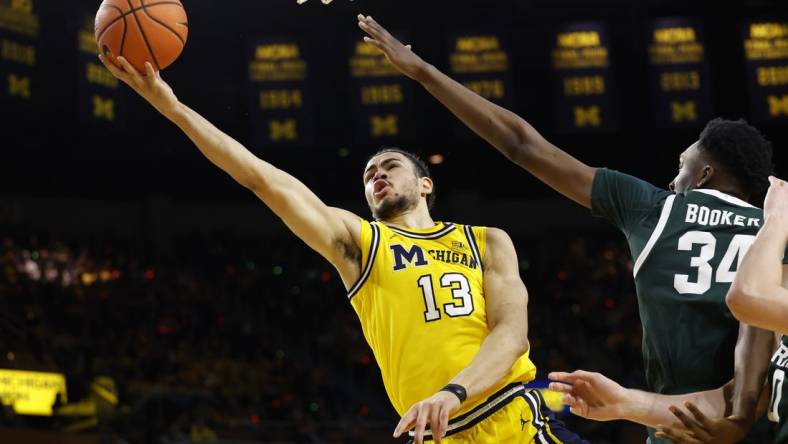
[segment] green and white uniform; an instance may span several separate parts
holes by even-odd
[[[647,382],[650,390],[663,394],[681,394],[718,388],[733,378],[734,354],[739,324],[727,308],[725,298],[739,264],[762,224],[762,210],[734,197],[715,190],[695,190],[680,194],[661,189],[637,178],[608,169],[599,169],[594,180],[592,194],[592,213],[609,220],[625,234],[634,260],[634,274],[643,332],[642,348]],[[650,443],[661,442],[653,437],[654,430],[649,429]]]
[[[771,393],[769,409],[767,416],[770,422],[776,423],[775,437],[774,444],[788,444],[788,384],[785,384],[786,374],[788,371],[788,336],[783,336],[780,344],[780,348],[776,351],[772,358],[769,369],[768,378],[771,388]]]

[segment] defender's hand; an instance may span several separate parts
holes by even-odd
[[[772,176],[769,177],[770,185],[764,203],[764,214],[766,219],[774,218],[780,220],[784,225],[788,225],[788,184],[787,182]]]
[[[395,429],[393,436],[397,438],[409,430],[415,428],[415,435],[413,444],[423,444],[424,432],[427,424],[429,423],[432,434],[432,438],[436,444],[441,443],[442,439],[445,435],[448,425],[448,418],[460,407],[460,402],[455,394],[445,391],[441,391],[430,397],[414,405],[405,413]]]
[[[626,408],[627,397],[625,388],[601,374],[579,370],[571,373],[559,372],[553,372],[549,374],[550,384],[550,389],[564,393],[563,402],[569,406],[572,413],[585,418],[600,421],[623,419],[622,415]]]
[[[672,405],[669,410],[680,420],[684,427],[658,425],[656,437],[662,439],[666,439],[678,444],[731,444],[741,441],[746,436],[748,429],[746,422],[742,419],[734,416],[715,419],[708,419],[692,402],[686,402],[685,406],[692,414],[693,418],[677,407]]]
[[[393,36],[370,16],[366,16],[358,14],[358,25],[368,36],[364,37],[364,41],[380,49],[385,55],[389,62],[405,75],[415,80],[419,81],[429,66],[427,63],[412,51],[410,45],[404,45]]]
[[[122,66],[119,68],[102,55],[98,55],[104,65],[114,76],[128,85],[159,111],[164,114],[174,109],[178,104],[178,100],[172,89],[161,77],[159,71],[155,71],[151,63],[145,61],[146,75],[141,75],[124,57],[117,57],[118,63]]]

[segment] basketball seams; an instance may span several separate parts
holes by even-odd
[[[120,16],[115,18],[108,23],[101,32],[98,33],[97,41],[99,40],[111,25],[131,14],[143,8],[144,7],[133,8],[129,11],[125,12],[121,9],[115,5],[110,4],[106,4],[101,7],[109,7],[117,9],[121,14]],[[160,1],[146,5],[147,7],[151,7],[161,5],[175,5],[180,6],[182,9],[183,7],[182,3],[178,1]]]
[[[104,29],[99,32],[96,39],[98,42],[114,23],[116,23],[120,20],[125,18],[125,14],[122,9],[121,9],[115,5],[111,4],[106,4],[101,6],[111,8],[117,10],[121,15],[110,21],[110,23],[105,26]]]
[[[121,43],[119,55],[123,57],[125,45],[127,32],[128,32],[128,24],[126,18],[124,14],[123,19],[124,26],[123,30]]]
[[[127,1],[132,12],[138,27],[140,31],[140,34],[143,39],[154,63],[156,65],[156,69],[159,70],[160,66],[150,43],[148,39],[144,29],[131,2],[131,0],[127,0]]]
[[[183,47],[185,45],[185,41],[176,30],[175,30],[166,23],[155,17],[148,12],[148,7],[156,6],[152,4],[150,5],[145,5],[145,0],[141,0],[141,9],[145,14],[149,18],[155,22],[159,24],[174,34],[180,41]]]

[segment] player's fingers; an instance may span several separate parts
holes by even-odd
[[[154,86],[157,79],[156,72],[151,63],[146,61],[145,64],[146,77],[145,78],[146,83],[150,86]]]
[[[426,427],[429,417],[430,409],[428,406],[420,405],[415,425],[414,432],[414,444],[423,444],[423,438]]]
[[[600,374],[583,370],[578,370],[572,373],[580,380],[582,380],[589,384],[589,386],[594,386],[594,387],[598,385],[599,381]]]
[[[582,417],[587,417],[588,411],[589,411],[588,404],[581,398],[575,396],[569,395],[564,395],[562,400],[566,405],[570,407],[570,411],[575,414]]]
[[[364,41],[367,43],[372,45],[385,52],[386,51],[386,47],[379,41],[375,39],[368,37],[364,37]]]
[[[693,415],[696,421],[707,430],[711,427],[711,423],[709,419],[691,402],[685,402],[685,406]]]
[[[446,434],[448,427],[449,414],[449,410],[446,406],[442,406],[440,414],[440,426],[441,428],[439,434],[442,438]]]
[[[576,397],[572,395],[567,393],[562,396],[562,402],[567,405],[573,405],[577,402],[577,398]]]
[[[601,399],[596,391],[585,379],[581,379],[577,380],[573,387],[573,393],[578,396],[585,400],[589,405],[594,406],[601,404]]]
[[[438,406],[434,406],[430,409],[429,418],[430,429],[431,429],[433,435],[433,439],[436,444],[440,444],[441,440],[440,429],[441,429],[440,418],[440,405],[436,405]]]
[[[385,40],[395,40],[393,36],[381,25],[371,16],[367,16],[367,21],[378,34]]]
[[[549,385],[549,389],[555,391],[563,393],[572,393],[573,386],[571,385],[559,382],[551,382]]]
[[[656,434],[656,437],[662,439],[670,441],[677,444],[695,444],[701,442],[691,437],[685,433],[681,433],[678,431],[670,427],[666,427],[658,426]]]
[[[138,71],[123,57],[118,57],[117,60],[121,65],[124,71],[128,74],[132,81],[137,85],[141,85],[143,81]]]
[[[383,37],[382,33],[367,19],[359,20],[359,25],[361,29],[371,36],[375,38],[379,39]]]
[[[103,55],[99,54],[99,59],[108,70],[117,78],[123,81],[130,80],[127,74],[121,69],[111,62]]]
[[[411,429],[415,420],[417,412],[415,408],[411,408],[401,419],[395,428],[393,435],[393,437],[398,438],[404,432]]]
[[[550,380],[555,381],[571,384],[573,384],[576,379],[577,381],[577,377],[574,373],[560,372],[551,372],[548,376]]]
[[[674,406],[670,406],[669,409],[681,422],[687,430],[698,430],[698,424],[691,418],[687,415],[680,409]]]

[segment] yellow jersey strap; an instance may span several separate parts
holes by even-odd
[[[476,239],[474,232],[473,227],[469,225],[465,225],[464,228],[465,235],[468,241],[473,254],[475,260],[478,265],[480,270],[484,270],[482,259],[482,254]]]
[[[376,222],[371,223],[362,219],[361,243],[362,257],[362,272],[358,280],[349,290],[347,296],[350,301],[358,292],[367,280],[371,272],[380,242],[380,228]],[[365,254],[364,245],[370,245]]]

